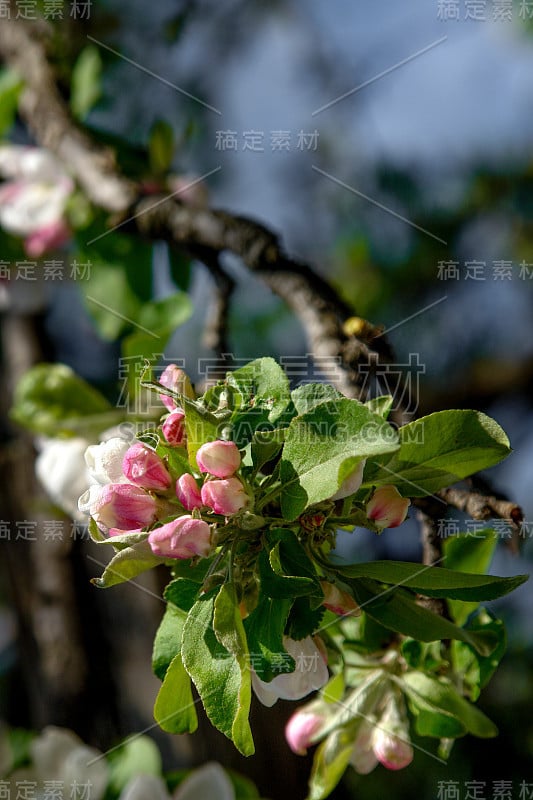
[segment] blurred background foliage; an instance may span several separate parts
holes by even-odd
[[[383,0],[380,4],[283,0],[270,2],[161,0],[149,5],[139,0],[94,0],[88,20],[65,17],[53,22],[49,53],[74,114],[101,141],[114,147],[122,170],[146,184],[161,182],[165,173],[198,177],[217,170],[207,181],[211,206],[255,218],[279,233],[290,253],[315,265],[359,315],[388,329],[400,364],[416,353],[424,368],[419,387],[420,411],[467,406],[488,412],[507,430],[516,452],[490,476],[495,486],[523,504],[526,520],[521,557],[512,559],[502,540],[493,569],[501,575],[526,571],[533,551],[533,465],[533,227],[532,4],[513,2],[511,15],[494,21],[496,2],[483,3],[485,19],[465,19],[469,3],[459,3],[459,19],[445,19],[444,4],[435,0]],[[131,343],[132,331],[86,298],[115,298],[124,314],[138,318],[142,306],[151,303],[150,320],[161,334],[166,357],[184,359],[192,378],[198,380],[197,360],[213,356],[201,340],[212,287],[205,268],[157,243],[152,248],[118,232],[87,246],[107,222],[76,195],[68,212],[78,231],[69,257],[93,263],[90,280],[41,283],[36,304],[42,314],[46,357],[69,365],[116,402],[120,388],[117,371],[118,354],[141,352],[146,343]],[[397,797],[443,798],[438,782],[458,781],[458,798],[467,800],[467,780],[487,781],[478,799],[498,798],[492,781],[514,781],[512,792],[500,800],[518,799],[520,782],[529,782],[532,797],[533,705],[531,587],[495,605],[509,627],[510,651],[480,703],[502,730],[497,741],[460,741],[445,767],[419,752],[412,767],[395,775],[382,770],[367,778],[351,775],[335,796],[369,798],[390,791]],[[232,258],[224,257],[225,268],[238,281],[230,316],[230,345],[236,358],[295,356],[305,352],[305,338],[295,318]],[[420,557],[415,525],[398,543],[392,532],[379,540],[361,534],[354,547],[355,557]],[[3,101],[0,128],[14,142],[31,141],[13,113],[18,83],[5,72],[0,87]],[[18,240],[0,232],[2,259],[23,258]],[[262,152],[244,148],[245,132],[262,132]],[[298,132],[316,133],[316,149],[297,148]],[[290,148],[272,150],[271,135],[289,131]],[[223,131],[235,133],[237,149],[220,148]],[[27,312],[28,286],[25,299],[11,300]]]

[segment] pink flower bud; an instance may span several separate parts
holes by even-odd
[[[172,482],[171,477],[162,460],[153,449],[140,442],[136,442],[126,452],[123,459],[123,473],[130,482],[147,490],[164,491],[169,488]]]
[[[190,399],[194,399],[195,395],[189,378],[185,372],[174,364],[170,364],[163,372],[159,380],[160,384],[166,388],[183,395]],[[162,402],[169,411],[175,410],[178,406],[174,399],[161,393],[160,398]]]
[[[233,477],[225,480],[216,480],[208,481],[202,486],[201,493],[201,499],[203,504],[213,509],[215,513],[227,516],[233,515],[248,505],[250,499],[246,492],[242,483],[238,478]]]
[[[355,468],[352,473],[345,478],[339,489],[330,499],[334,501],[340,500],[353,494],[358,491],[362,483],[364,468],[367,460],[362,460]]]
[[[196,456],[197,463],[201,472],[210,474],[220,478],[227,478],[233,475],[239,467],[241,462],[241,458],[238,449],[234,443],[229,441],[222,441],[218,440],[204,444],[199,449]]]
[[[206,557],[210,553],[211,547],[211,533],[209,525],[204,520],[196,519],[189,515],[184,515],[154,530],[149,534],[148,541],[154,554],[167,558],[186,559],[196,556]]]
[[[203,504],[200,490],[193,476],[189,473],[185,473],[179,477],[176,483],[176,494],[178,499],[185,509],[190,511],[196,508],[200,508]]]
[[[177,446],[185,444],[186,440],[185,419],[185,413],[180,409],[173,410],[162,424],[162,431],[166,440],[170,445]]]
[[[309,711],[299,710],[289,720],[285,729],[285,736],[291,750],[298,755],[305,755],[308,747],[313,743],[313,739],[324,723],[324,718],[317,714]]]
[[[361,612],[357,603],[349,593],[340,589],[332,583],[321,581],[321,587],[324,593],[324,598],[323,605],[328,609],[339,615],[349,615],[358,616]]]
[[[408,766],[413,759],[413,749],[409,740],[408,735],[400,737],[380,728],[376,728],[373,737],[373,750],[376,757],[380,763],[388,769],[393,770],[399,770]]]
[[[157,504],[155,499],[142,488],[126,483],[120,484],[108,484],[104,486],[92,486],[79,498],[78,505],[80,511],[91,516],[99,526],[107,528],[118,528],[125,531],[134,530],[145,527],[155,521],[157,514]]]
[[[410,500],[402,497],[396,487],[392,485],[388,485],[377,488],[366,507],[366,511],[368,519],[374,521],[379,528],[390,528],[399,526],[406,518]]]
[[[410,742],[408,722],[403,699],[399,702],[396,696],[391,694],[384,712],[374,730],[372,741],[373,750],[376,757],[382,765],[391,770],[399,770],[409,765],[413,759],[413,749]]]

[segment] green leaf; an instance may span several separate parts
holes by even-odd
[[[291,392],[291,397],[298,415],[302,415],[312,410],[318,405],[324,402],[340,400],[345,399],[343,395],[331,385],[319,383],[301,385]]]
[[[226,769],[227,774],[231,781],[235,792],[235,800],[261,800],[260,796],[256,787],[251,780],[236,772]]]
[[[285,529],[275,529],[268,532],[265,537],[268,544],[268,552],[264,548],[260,553],[258,561],[262,591],[271,598],[288,598],[315,593],[321,596],[322,592],[313,565],[302,546],[293,532]]]
[[[88,45],[81,52],[73,68],[71,79],[70,105],[73,115],[79,119],[83,119],[101,96],[102,62],[98,48],[93,45]]]
[[[495,531],[491,529],[483,529],[472,534],[467,533],[451,537],[444,541],[443,546],[446,566],[451,569],[459,570],[466,573],[485,572],[489,569],[497,543],[497,536]],[[448,604],[451,616],[457,624],[463,624],[478,606],[477,602],[467,603],[452,602]]]
[[[309,793],[306,800],[323,800],[328,797],[337,785],[349,764],[353,750],[355,733],[351,727],[333,731],[319,747],[315,754],[309,782]]]
[[[0,70],[0,137],[4,137],[8,134],[14,123],[17,111],[19,95],[23,87],[22,79],[11,69],[5,68]]]
[[[280,478],[282,482],[281,507],[283,516],[290,521],[299,516],[307,506],[320,502],[334,495],[343,481],[363,458],[384,453],[390,453],[398,448],[397,435],[393,428],[358,401],[346,399],[323,402],[310,412],[295,418],[290,423],[282,455]]]
[[[345,697],[335,705],[336,710],[331,712],[326,723],[321,729],[320,734],[325,735],[354,721],[360,722],[372,714],[377,704],[383,697],[387,688],[390,684],[389,676],[381,669],[366,671],[365,678]]]
[[[497,638],[497,648],[488,656],[482,656],[476,652],[468,645],[461,642],[454,641],[451,648],[452,660],[456,674],[461,675],[463,681],[464,693],[468,692],[470,698],[473,702],[478,699],[481,689],[485,687],[493,675],[506,651],[507,641],[505,627],[502,621],[489,614],[485,609],[481,609],[479,613],[466,625],[469,630],[490,630]]]
[[[195,705],[192,695],[191,680],[184,667],[181,655],[179,652],[171,662],[165,675],[164,680],[156,699],[154,709],[154,717],[163,731],[176,734],[192,733],[197,729],[198,723]]]
[[[164,593],[164,597],[167,601],[183,611],[188,612],[192,607],[198,598],[197,597],[201,589],[201,583],[191,580],[185,578],[179,577],[169,583],[165,589]]]
[[[415,728],[417,733],[421,736],[427,736],[440,739],[442,738],[451,739],[458,738],[466,734],[467,730],[461,721],[454,716],[442,710],[438,711],[424,707],[422,708],[417,707],[415,703],[410,702],[410,707],[415,717]]]
[[[150,737],[137,735],[124,741],[118,748],[114,748],[110,753],[107,760],[109,768],[109,789],[115,794],[119,795],[131,779],[140,774],[146,774],[160,776],[162,772],[162,764],[160,752],[154,741]]]
[[[179,326],[186,322],[192,312],[192,305],[188,296],[182,292],[178,292],[162,300],[149,302],[142,305],[136,320],[136,329],[125,338],[122,344],[122,355],[127,360],[129,367],[128,374],[130,394],[135,397],[139,390],[139,379],[143,366],[146,361],[153,363],[159,360],[171,336]]]
[[[377,414],[387,420],[394,401],[392,395],[384,395],[369,400],[365,404],[373,413]]]
[[[399,681],[403,689],[408,695],[414,705],[422,710],[447,714],[457,718],[467,731],[479,737],[486,738],[497,736],[497,728],[480,710],[471,704],[456,691],[452,684],[444,679],[438,679],[417,671],[405,673]]]
[[[399,429],[400,448],[391,459],[380,459],[366,466],[363,486],[386,484],[396,485],[401,493],[413,497],[424,496],[498,463],[510,454],[509,441],[504,431],[495,421],[478,411],[466,410],[448,410],[435,413],[412,422]]]
[[[233,432],[232,437],[239,448],[243,447],[252,439],[257,428],[268,423],[274,424],[280,418],[290,402],[289,382],[285,373],[275,360],[269,357],[265,357],[253,361],[241,368],[227,374],[226,382],[227,386],[236,390],[239,394],[241,399],[240,406],[232,415]]]
[[[341,672],[331,678],[328,682],[320,691],[320,697],[329,704],[339,702],[343,696],[345,688],[345,683],[343,673]]]
[[[157,454],[166,461],[169,470],[173,476],[177,478],[185,473],[191,473],[191,467],[188,460],[186,448],[167,445],[164,441],[160,441],[156,448]]]
[[[237,660],[218,640],[213,629],[216,592],[204,596],[195,603],[188,615],[183,631],[182,656],[185,668],[195,684],[207,714],[213,725],[233,741],[243,755],[250,755],[253,751],[253,744],[249,730],[242,717],[247,716],[246,703],[246,687],[243,683],[242,671]]]
[[[208,441],[214,441],[221,438],[223,433],[224,423],[212,413],[201,408],[197,403],[185,400],[182,405],[185,413],[185,425],[187,437],[187,449],[190,463],[196,470],[196,454],[201,446]]]
[[[185,292],[190,288],[191,274],[191,259],[174,247],[168,247],[168,256],[169,260],[171,277],[176,287]]]
[[[286,651],[283,645],[283,637],[288,616],[291,606],[291,600],[275,600],[263,597],[254,610],[244,621],[244,626],[246,633],[250,652],[254,654],[253,667],[259,678],[268,682],[280,674],[293,672],[295,668],[295,661]]]
[[[271,431],[256,431],[252,440],[250,449],[253,466],[256,471],[260,470],[270,461],[276,458],[281,450],[285,437],[286,429],[276,429]]]
[[[489,655],[497,644],[492,632],[470,632],[453,624],[448,620],[418,605],[407,592],[400,589],[382,589],[381,585],[365,579],[353,579],[350,583],[356,599],[366,614],[389,629],[406,635],[423,642],[451,639],[456,639],[469,643],[479,652],[484,655]]]
[[[238,696],[239,708],[232,725],[232,738],[239,751],[246,755],[253,754],[255,748],[248,719],[250,710],[252,688],[251,687],[250,657],[246,635],[239,608],[235,588],[232,584],[226,583],[220,590],[215,600],[213,624],[216,637],[222,646],[236,658],[241,674],[241,683]]]
[[[146,540],[132,546],[126,547],[118,552],[108,564],[100,578],[94,578],[90,581],[99,588],[107,588],[130,580],[139,574],[152,568],[162,563],[166,560],[153,554],[149,543]]]
[[[34,433],[50,436],[70,435],[88,433],[97,427],[98,432],[118,421],[117,412],[103,396],[75,373],[67,365],[42,363],[37,365],[24,374],[15,389],[12,409],[10,413],[12,419]]]
[[[430,597],[444,597],[459,600],[467,600],[488,601],[504,595],[512,591],[527,580],[528,576],[524,575],[507,578],[476,574],[470,574],[439,567],[429,567],[407,562],[391,561],[374,561],[376,562],[363,563],[337,568],[342,575],[353,578],[368,577],[381,582],[405,587]]]
[[[152,668],[156,676],[163,680],[171,662],[181,650],[181,643],[183,628],[187,614],[183,611],[173,605],[169,604],[166,609],[160,624],[154,640],[152,659]]]
[[[290,611],[287,624],[287,635],[291,638],[297,640],[303,639],[318,631],[326,610],[322,604],[315,608],[315,603],[311,603],[309,598],[305,597],[297,597],[294,602]]]
[[[279,556],[279,544],[271,550],[269,555],[264,549],[260,552],[258,560],[259,571],[261,582],[261,589],[268,597],[281,599],[282,598],[291,598],[302,595],[310,594],[316,588],[314,583],[311,579],[304,577],[284,575]]]
[[[155,122],[151,128],[148,147],[149,153],[150,169],[157,175],[164,175],[170,168],[174,155],[175,147],[174,132],[172,126],[164,120],[160,119]]]

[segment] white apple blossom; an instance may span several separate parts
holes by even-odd
[[[252,686],[256,695],[262,704],[269,707],[275,704],[278,699],[297,700],[302,698],[325,685],[329,677],[327,665],[322,653],[310,636],[298,642],[288,637],[283,637],[283,644],[286,650],[295,660],[296,667],[293,672],[279,675],[268,683],[260,679],[252,669]]]
[[[127,482],[127,478],[124,476],[122,467],[124,456],[131,445],[125,439],[115,436],[97,445],[91,445],[86,449],[85,456],[85,462],[89,476],[93,482],[102,485],[109,483],[114,483]]]

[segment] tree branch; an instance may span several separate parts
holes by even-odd
[[[108,211],[121,212],[124,221],[118,225],[153,239],[159,238],[198,254],[223,287],[219,302],[216,339],[221,348],[221,324],[225,324],[229,284],[221,277],[218,255],[227,249],[233,253],[276,294],[282,299],[295,314],[304,328],[311,353],[332,368],[332,382],[347,397],[364,397],[359,368],[363,365],[365,374],[376,370],[380,363],[390,363],[394,356],[385,336],[366,339],[364,335],[348,335],[343,326],[354,312],[340,297],[333,287],[307,265],[291,259],[285,254],[275,234],[252,220],[221,211],[188,207],[173,198],[143,196],[132,183],[117,172],[112,152],[98,146],[73,123],[66,105],[58,91],[42,44],[34,39],[32,26],[21,20],[3,20],[0,29],[0,55],[22,75],[26,85],[19,110],[39,143],[53,152],[67,165],[92,202]],[[506,519],[521,520],[521,511],[517,505],[504,503],[479,491],[452,489],[441,492],[442,499],[452,506],[466,510],[476,519],[488,509],[497,516]],[[405,385],[400,381],[390,392],[396,395],[393,421],[401,425],[410,418],[405,409],[411,407]]]

